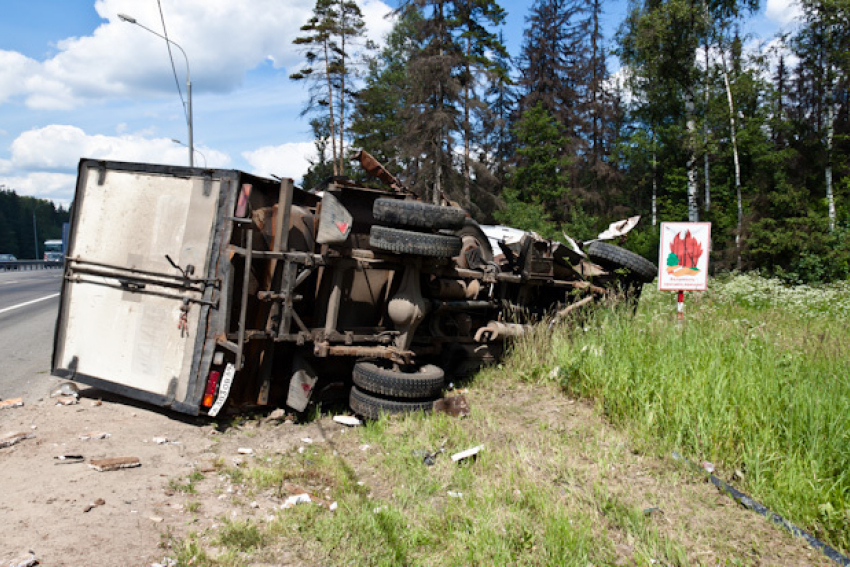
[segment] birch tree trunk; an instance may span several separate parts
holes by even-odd
[[[653,130],[652,139],[652,200],[651,204],[652,214],[652,226],[657,226],[657,161],[656,138],[655,132]]]
[[[833,190],[832,160],[833,154],[834,122],[835,117],[833,81],[828,52],[826,56],[827,90],[827,163],[825,171],[826,195],[828,206],[829,230],[831,234],[835,231],[836,217],[836,213]]]
[[[737,226],[735,240],[737,259],[737,269],[741,271],[741,237],[743,222],[743,215],[741,182],[740,163],[737,143],[736,120],[734,103],[731,88],[725,54],[723,46],[720,46],[722,69],[729,108],[730,134],[732,144],[734,168],[735,172],[735,182],[737,205]]]
[[[688,153],[687,162],[687,180],[688,216],[689,222],[698,222],[699,218],[697,199],[697,160],[695,143],[696,137],[695,106],[693,89],[689,88],[686,92],[685,97],[686,124],[688,133],[687,148]]]

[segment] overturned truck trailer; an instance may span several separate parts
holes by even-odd
[[[319,193],[304,192],[288,180],[269,180],[241,172],[82,159],[80,163],[52,362],[52,374],[185,413],[211,415],[274,404],[303,412],[310,400],[347,397],[353,410],[369,418],[384,413],[430,408],[449,376],[462,375],[500,356],[504,339],[524,333],[522,318],[573,307],[605,296],[613,287],[635,289],[655,276],[655,266],[639,256],[603,242],[561,244],[503,227],[480,227],[459,207],[429,205],[418,201],[366,154],[362,161],[391,187],[387,191],[357,186],[337,178]]]

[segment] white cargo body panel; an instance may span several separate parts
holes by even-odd
[[[210,365],[204,362],[207,322],[215,297],[216,266],[222,234],[218,234],[226,198],[225,186],[230,180],[207,170],[84,160],[80,164],[61,305],[54,346],[53,373],[110,391],[193,414],[197,413],[202,386],[200,374]]]

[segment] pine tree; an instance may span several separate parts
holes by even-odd
[[[307,34],[294,39],[294,44],[302,46],[307,65],[297,72],[290,75],[291,79],[298,81],[306,80],[310,82],[310,98],[304,112],[321,112],[327,116],[330,133],[333,169],[335,175],[343,175],[345,168],[344,152],[346,129],[346,108],[352,97],[352,78],[360,61],[358,47],[372,48],[371,44],[361,41],[365,34],[365,25],[359,6],[352,0],[317,0],[312,17],[300,29]]]

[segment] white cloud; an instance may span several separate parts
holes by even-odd
[[[69,206],[73,197],[76,178],[76,174],[64,173],[36,172],[24,176],[0,177],[0,184],[14,190],[18,195],[34,196],[39,198],[51,200],[58,204]]]
[[[275,175],[281,177],[288,177],[293,179],[298,183],[309,168],[310,160],[316,160],[316,150],[313,142],[297,142],[295,143],[288,143],[276,146],[265,146],[252,151],[243,152],[242,155],[253,169],[252,173],[263,176]]]
[[[58,53],[51,58],[40,62],[12,51],[0,51],[0,104],[14,96],[22,96],[28,107],[35,109],[71,109],[87,101],[119,97],[150,97],[166,93],[172,97],[175,86],[165,41],[138,26],[120,20],[117,15],[124,12],[139,23],[162,35],[162,25],[156,3],[133,0],[96,0],[95,9],[108,22],[98,26],[90,36],[65,38],[57,43]],[[188,0],[178,3],[164,3],[163,8],[169,38],[181,46],[187,53],[194,92],[230,92],[241,85],[248,71],[270,61],[277,68],[289,68],[300,60],[299,50],[291,43],[312,13],[314,0]],[[379,42],[392,26],[392,20],[384,18],[392,9],[381,0],[360,0],[371,38]],[[181,89],[186,89],[186,61],[179,49],[173,48],[172,52]]]
[[[801,9],[798,0],[767,0],[765,14],[767,18],[784,26],[799,19],[802,15]]]
[[[75,179],[74,172],[81,157],[107,160],[184,165],[188,163],[188,150],[165,138],[148,138],[130,134],[117,136],[89,135],[78,127],[66,125],[51,125],[22,133],[11,143],[11,160],[0,160],[0,182],[22,194],[31,195],[67,203],[73,198]],[[231,162],[230,157],[222,152],[208,148],[199,148],[210,167],[228,168]],[[196,159],[196,165],[204,165],[204,159]]]

